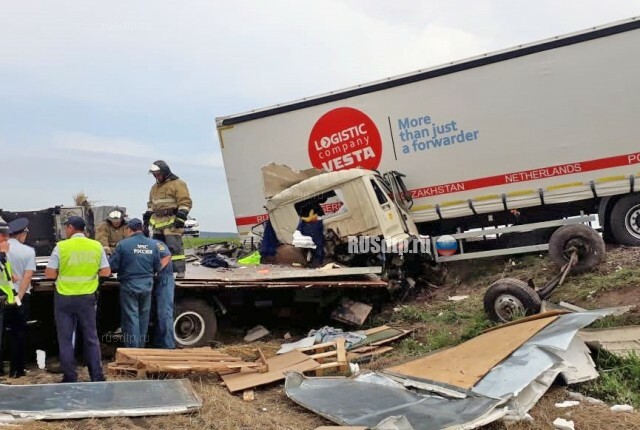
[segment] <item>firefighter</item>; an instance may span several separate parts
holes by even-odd
[[[114,252],[116,244],[126,237],[126,226],[125,215],[123,211],[116,208],[108,214],[107,218],[96,227],[95,240],[99,241],[107,254],[110,255]]]
[[[153,163],[149,171],[155,177],[156,183],[151,187],[148,204],[148,209],[143,218],[145,226],[150,226],[153,231],[153,238],[164,242],[171,252],[174,271],[177,279],[184,278],[185,270],[185,258],[182,240],[185,222],[192,207],[192,201],[186,183],[173,174],[166,162],[159,160]]]

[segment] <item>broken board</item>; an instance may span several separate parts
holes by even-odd
[[[457,346],[438,352],[386,369],[387,373],[404,378],[434,381],[466,389],[470,389],[494,367],[506,358],[534,335],[557,319],[557,315],[514,324],[508,324],[483,334]]]
[[[358,326],[362,325],[372,310],[372,306],[363,303],[345,299],[340,304],[331,314],[331,318],[344,323],[358,325]]]
[[[268,368],[267,372],[261,373],[247,369],[243,369],[238,373],[222,375],[222,379],[231,393],[248,389],[285,379],[284,373],[291,371],[304,372],[319,367],[320,364],[303,353],[295,350],[287,353],[275,356],[266,360]]]

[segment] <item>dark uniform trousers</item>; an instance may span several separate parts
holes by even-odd
[[[82,336],[85,363],[88,367],[91,381],[104,381],[104,377],[101,362],[100,344],[97,336],[96,319],[97,294],[75,295],[62,295],[55,291],[54,296],[54,311],[57,330],[60,358],[63,374],[63,382],[77,382],[77,375],[73,343],[72,339],[77,326]]]
[[[172,256],[183,256],[178,259],[172,259],[174,272],[185,272],[186,268],[186,265],[184,257],[184,251],[182,239],[182,235],[164,234],[158,232],[154,232],[152,237],[165,243],[171,252]]]
[[[10,350],[10,376],[15,377],[24,375],[25,363],[25,357],[27,330],[27,322],[29,317],[30,301],[30,294],[25,294],[21,302],[21,306],[14,305],[5,307],[5,325],[8,330],[8,342]]]

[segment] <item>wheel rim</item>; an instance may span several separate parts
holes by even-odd
[[[180,344],[184,346],[189,346],[195,344],[201,340],[204,335],[206,325],[204,319],[197,312],[188,311],[180,314],[174,321],[174,339]]]
[[[511,321],[516,316],[524,316],[526,313],[526,309],[521,300],[514,296],[509,294],[503,294],[498,297],[494,303],[494,307],[496,315],[503,321]]]
[[[625,216],[625,227],[628,233],[634,237],[640,240],[640,204],[637,204],[628,210]]]

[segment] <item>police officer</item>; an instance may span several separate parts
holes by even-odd
[[[151,189],[147,206],[149,210],[143,215],[144,224],[150,226],[153,230],[153,238],[163,241],[168,247],[171,252],[174,270],[177,278],[184,278],[185,268],[185,258],[182,240],[185,224],[188,214],[192,207],[192,201],[186,183],[173,174],[166,162],[159,160],[153,163],[149,171],[155,177],[156,182]]]
[[[171,349],[175,348],[174,339],[173,321],[174,305],[174,296],[175,284],[173,274],[173,269],[171,259],[171,254],[167,247],[163,242],[156,240],[157,247],[162,261],[168,263],[155,277],[153,289],[153,297],[155,302],[156,316],[156,322],[154,334],[154,343],[157,348]]]
[[[96,321],[96,307],[97,301],[96,292],[99,282],[99,277],[108,277],[111,273],[105,251],[100,243],[84,236],[86,224],[83,218],[71,215],[64,224],[67,239],[58,243],[51,254],[45,272],[45,278],[56,279],[56,290],[54,294],[54,311],[59,348],[59,356],[63,373],[63,382],[77,382],[77,375],[72,338],[77,325],[81,330],[84,348],[84,355],[89,371],[91,381],[104,381],[101,363],[100,345],[97,334]]]
[[[126,237],[126,228],[125,215],[123,211],[119,209],[115,209],[110,212],[105,220],[99,224],[97,228],[96,227],[95,239],[101,243],[108,255],[112,254],[118,242]]]
[[[154,274],[162,270],[162,263],[156,241],[147,237],[143,233],[143,224],[141,220],[134,218],[128,221],[127,228],[129,237],[121,241],[117,246],[110,259],[110,264],[113,271],[118,273],[118,279],[120,283],[121,326],[124,337],[124,343],[126,347],[143,348],[146,342],[149,322]],[[164,260],[165,265],[171,260],[169,255]]]
[[[9,238],[9,225],[0,217],[0,335],[4,332],[4,316],[6,307],[15,303],[15,299],[12,285],[13,278],[10,264],[7,258],[7,254],[10,248],[8,240]],[[2,363],[2,355],[0,349],[0,363]],[[2,344],[2,338],[0,337],[0,348]],[[0,369],[4,374],[4,369],[0,367]]]
[[[6,314],[6,325],[10,330],[8,331],[11,354],[10,376],[14,378],[24,376],[25,356],[27,329],[27,323],[29,316],[31,280],[36,269],[35,250],[31,247],[23,244],[27,239],[29,222],[27,218],[19,218],[9,222],[9,231],[10,237],[9,242],[10,248],[7,256],[12,268],[13,275],[19,279],[14,281],[14,292],[19,300],[20,306],[8,306]]]
[[[7,255],[10,249],[10,246],[8,241],[10,237],[9,232],[9,225],[0,216],[0,296],[2,296],[7,304],[11,304],[15,303],[15,299],[13,289],[13,277],[10,263],[8,260]]]

